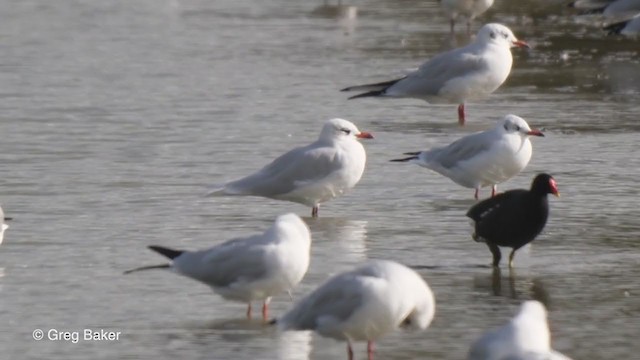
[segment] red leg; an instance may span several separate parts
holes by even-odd
[[[249,302],[246,314],[248,319],[251,319],[252,310],[251,303]]]
[[[319,206],[315,206],[312,208],[312,212],[311,216],[313,217],[317,217],[318,215]]]
[[[477,187],[475,190],[474,196],[475,200],[478,200],[479,196],[479,190]]]
[[[265,300],[262,307],[262,312],[263,320],[265,320],[266,321],[268,317],[268,302]]]
[[[374,348],[374,342],[372,341],[368,341],[367,346],[367,348],[368,360],[373,360],[373,354],[375,349]]]
[[[347,342],[348,359],[349,360],[353,360],[353,356],[354,356],[350,341]]]
[[[464,103],[458,105],[458,121],[460,126],[464,126],[465,122],[465,110]]]
[[[495,185],[492,186],[492,191],[491,195],[492,197],[496,195],[497,190],[497,186]]]

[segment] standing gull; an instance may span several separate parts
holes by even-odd
[[[523,302],[517,315],[504,326],[486,333],[472,345],[468,355],[468,360],[572,360],[564,355],[552,349],[550,343],[550,333],[547,318],[547,312],[543,304],[534,300]]]
[[[466,17],[467,21],[467,34],[470,34],[471,23],[475,17],[487,11],[493,4],[495,0],[439,0],[444,11],[450,17],[450,29],[451,33],[454,33],[455,22],[458,17]]]
[[[479,31],[474,42],[466,46],[442,53],[437,55],[422,65],[415,71],[399,79],[378,83],[348,87],[340,91],[367,91],[349,98],[350,99],[365,97],[415,98],[435,103],[458,103],[458,119],[460,126],[465,124],[465,112],[464,105],[466,101],[483,99],[496,90],[507,78],[511,70],[513,60],[510,48],[515,46],[522,47],[530,47],[526,43],[517,39],[509,28],[501,24],[491,23],[483,26]]]
[[[521,189],[509,190],[494,197],[483,200],[470,208],[466,215],[474,221],[474,227],[475,231],[472,236],[476,242],[486,242],[493,256],[493,266],[498,268],[501,257],[499,246],[512,247],[509,257],[509,268],[513,267],[513,261],[514,255],[517,250],[535,239],[542,231],[548,218],[549,208],[547,194],[559,195],[556,182],[551,175],[542,173],[537,175],[533,181],[530,190]]]
[[[509,114],[504,117],[494,128],[466,136],[446,146],[435,148],[425,151],[404,153],[411,156],[406,158],[390,160],[397,162],[411,162],[435,171],[449,178],[456,183],[462,186],[475,189],[474,197],[478,199],[479,188],[492,185],[492,197],[496,193],[496,185],[513,177],[519,173],[527,166],[532,154],[532,147],[529,136],[545,136],[539,130],[531,129],[525,120],[515,115]]]
[[[294,214],[280,215],[271,227],[261,234],[230,240],[206,250],[194,251],[175,250],[158,246],[149,246],[149,248],[173,260],[168,264],[146,266],[126,271],[125,274],[142,270],[161,268],[170,268],[178,273],[209,285],[217,293],[226,299],[248,303],[247,317],[251,317],[251,301],[263,300],[262,314],[266,321],[268,314],[268,305],[272,296],[289,291],[299,283],[306,273],[309,265],[311,238],[308,227],[300,217]]]
[[[228,183],[221,188],[214,189],[208,195],[220,196],[225,195],[251,195],[300,203],[312,207],[312,216],[317,217],[320,203],[330,200],[353,188],[359,181],[364,171],[366,160],[366,153],[364,148],[357,139],[370,139],[374,137],[368,132],[361,132],[352,122],[337,118],[327,121],[323,127],[318,140],[306,146],[295,148],[279,157],[254,174]]]
[[[435,302],[432,292],[426,282],[415,271],[395,262],[390,261],[377,260],[365,264],[351,271],[340,274],[332,278],[301,300],[287,313],[282,318],[275,320],[281,330],[312,330],[323,336],[348,342],[348,359],[353,359],[352,341],[367,341],[368,358],[373,359],[373,344],[378,338],[402,325],[407,325],[423,330],[427,328],[434,317],[435,309]]]

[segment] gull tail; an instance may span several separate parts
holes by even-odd
[[[404,153],[404,155],[412,155],[412,156],[404,158],[389,160],[392,162],[407,162],[413,160],[419,160],[419,158],[420,152],[406,152],[408,153]]]
[[[171,267],[170,264],[162,264],[158,265],[154,265],[144,266],[128,270],[124,271],[123,274],[129,274],[135,272],[146,270],[155,269],[160,269],[169,268]]]
[[[176,250],[159,246],[151,245],[152,246],[148,246],[148,248],[172,260],[180,255],[185,252],[182,250]]]
[[[340,90],[344,92],[349,91],[368,91],[354,96],[349,97],[349,99],[353,99],[365,97],[374,97],[386,95],[385,94],[386,89],[403,79],[396,79],[394,80],[377,83],[361,85],[348,87]]]

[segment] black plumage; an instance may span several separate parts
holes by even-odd
[[[499,246],[512,248],[509,258],[509,267],[512,267],[515,251],[532,241],[540,234],[546,223],[549,213],[548,194],[559,195],[555,180],[551,175],[542,173],[537,175],[533,181],[530,190],[520,189],[507,191],[482,201],[471,207],[466,215],[475,222],[475,231],[473,235],[474,240],[487,243],[493,255],[493,266],[498,267],[501,257]]]

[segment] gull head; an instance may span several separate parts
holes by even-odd
[[[498,130],[507,134],[518,134],[524,137],[529,136],[539,136],[543,137],[544,135],[540,130],[536,129],[531,129],[527,122],[522,118],[518,116],[512,114],[508,114],[499,122],[498,126]]]
[[[311,240],[310,230],[304,221],[297,215],[293,213],[288,213],[277,217],[273,227],[288,234],[299,237],[303,239],[308,239],[309,244]]]
[[[547,314],[545,307],[541,302],[534,300],[529,300],[522,303],[517,317],[524,316],[529,317],[535,319],[542,320],[546,322]]]
[[[361,139],[371,139],[374,137],[369,133],[360,131],[354,124],[347,120],[338,118],[334,118],[326,122],[322,129],[320,136],[320,139],[327,140],[352,139],[360,138]]]
[[[510,29],[503,25],[496,23],[490,23],[483,26],[478,32],[476,40],[478,42],[490,44],[497,44],[508,48],[515,47],[520,47],[531,48],[526,42],[518,40]]]

